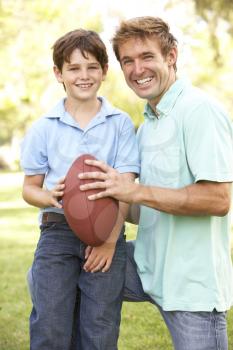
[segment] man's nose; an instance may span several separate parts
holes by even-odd
[[[138,61],[140,60],[135,60],[134,65],[134,73],[137,75],[141,75],[144,71],[144,67],[142,63],[143,62]]]

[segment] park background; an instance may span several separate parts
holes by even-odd
[[[121,19],[144,15],[160,16],[169,22],[172,31],[179,40],[178,76],[188,76],[193,83],[215,96],[223,103],[232,118],[233,112],[232,83],[233,79],[233,0],[144,0],[139,3],[134,0],[118,0],[114,2],[106,0],[0,0],[0,149],[0,350],[29,350],[28,331],[28,317],[31,306],[26,283],[26,273],[33,259],[33,254],[38,237],[37,216],[37,209],[28,206],[21,198],[21,189],[23,177],[19,167],[19,151],[22,138],[30,124],[52,106],[63,94],[62,86],[56,83],[52,70],[52,45],[57,38],[68,31],[81,27],[98,31],[107,46],[110,58],[110,64],[108,76],[101,89],[101,94],[105,95],[113,104],[125,110],[132,116],[136,129],[142,121],[143,103],[126,86],[119,66],[112,52],[110,41],[116,27]],[[149,304],[137,304],[125,303],[123,308],[121,332],[119,342],[119,350],[172,350],[171,342],[165,326],[158,312]],[[231,309],[228,316],[229,349],[233,349],[233,313]],[[135,237],[136,228],[132,225],[127,225],[127,239]]]

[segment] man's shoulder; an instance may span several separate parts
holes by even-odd
[[[211,107],[223,112],[226,112],[224,107],[222,103],[216,97],[212,95],[207,91],[205,91],[205,90],[190,84],[190,85],[186,87],[183,91],[182,97],[180,103],[190,108],[196,107],[207,106]]]

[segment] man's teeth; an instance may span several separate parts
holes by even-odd
[[[137,83],[140,84],[144,84],[151,81],[152,79],[152,77],[148,77],[148,78],[137,80]]]

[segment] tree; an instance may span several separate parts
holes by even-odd
[[[233,33],[233,0],[194,0],[196,10],[197,14],[201,16],[208,25],[209,30],[211,43],[215,53],[214,56],[214,60],[217,66],[222,66],[222,59],[220,50],[219,43],[221,39],[218,36],[217,32],[220,21],[225,21],[227,27],[227,31],[232,37]]]

